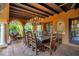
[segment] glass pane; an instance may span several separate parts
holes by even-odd
[[[27,23],[25,26],[25,31],[33,31],[33,25],[31,23]]]
[[[49,32],[50,32],[50,24],[46,24],[46,31]]]
[[[79,20],[75,19],[70,22],[72,22],[71,25],[71,39],[72,37],[71,41],[72,43],[79,44]]]
[[[37,31],[40,32],[42,31],[42,26],[41,25],[37,25]]]

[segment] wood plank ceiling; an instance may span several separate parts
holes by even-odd
[[[59,14],[59,13],[64,11],[65,12],[66,12],[71,9],[75,8],[79,8],[79,3],[10,3],[10,17],[19,17],[20,18],[29,19],[36,16],[43,17],[49,17],[50,15]]]

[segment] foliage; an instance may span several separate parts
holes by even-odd
[[[10,33],[9,31],[10,34],[14,33],[18,33],[22,35],[22,31],[23,29],[22,25],[16,22],[12,23],[10,23],[9,26]]]

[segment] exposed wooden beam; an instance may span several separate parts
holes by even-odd
[[[14,9],[20,11],[20,12],[24,12],[29,14],[38,15],[34,13],[23,9],[13,6],[11,6],[9,7],[13,10]]]
[[[10,10],[10,12],[20,13],[20,14],[28,16],[35,16],[37,15],[32,15],[22,12],[20,12],[16,10]]]
[[[50,15],[53,15],[54,13],[54,12],[47,8],[37,3],[30,3],[26,4],[28,3],[24,4],[27,5],[31,7],[41,11],[46,13]]]
[[[63,4],[64,5],[60,5],[58,6],[58,5],[54,3],[56,5],[64,11],[64,12],[68,11],[63,7],[65,5]]]
[[[19,10],[11,8],[10,11],[12,10],[22,13],[24,13],[28,15],[32,15],[37,16],[34,14],[26,13],[26,12]]]
[[[59,12],[62,12],[63,10],[53,3],[46,3],[46,5],[47,5],[51,8]]]
[[[34,17],[36,16],[31,16],[33,15],[29,16],[25,15],[27,14],[23,14],[19,12],[13,11],[11,9],[10,15],[15,14],[17,14],[12,16],[14,16],[18,15],[19,17],[19,15],[26,18],[30,18],[29,19]],[[43,16],[42,18],[44,18]]]
[[[25,19],[25,17],[19,14],[14,13],[10,13],[10,17],[16,17],[20,18]]]
[[[10,6],[10,8],[16,9],[24,12],[27,13],[31,14],[42,17],[48,17],[48,16],[36,13],[23,9],[13,6]]]
[[[33,18],[30,16],[26,16],[19,13],[10,13],[11,16],[16,16],[20,17],[29,18]],[[15,14],[16,15],[14,15],[14,14]]]
[[[33,8],[27,6],[23,4],[17,3],[13,4],[16,5],[25,9],[26,10],[36,13],[48,16],[50,15],[43,12]]]
[[[71,7],[71,9],[75,8],[76,4],[77,3],[73,3]]]
[[[64,3],[60,5],[57,7],[61,7],[69,3]]]
[[[39,3],[40,5],[50,10],[50,12],[53,12],[53,14],[57,13],[58,15],[59,12],[55,10],[50,7],[45,3]]]
[[[38,15],[38,14],[25,10],[14,6],[10,6],[12,10],[13,9],[21,11],[19,12],[24,12],[30,14]]]
[[[11,12],[10,15],[14,16],[16,16],[11,14],[15,14],[22,17],[26,16],[19,13],[17,13]]]
[[[10,17],[15,17],[27,19],[33,18],[31,17],[25,16],[21,14],[14,13],[10,13]]]

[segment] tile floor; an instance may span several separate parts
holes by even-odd
[[[2,49],[0,49],[0,56],[35,56],[35,52],[31,50],[33,49],[27,47],[27,45],[26,47],[22,41],[17,42],[19,43],[15,42],[14,42],[6,48]],[[61,45],[59,46],[58,46],[57,50],[54,52],[53,52],[52,56],[79,56],[79,48],[65,45]],[[49,55],[48,51],[44,51],[46,52],[38,52],[38,56],[49,56]]]

